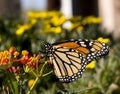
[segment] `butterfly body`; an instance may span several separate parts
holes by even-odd
[[[83,72],[85,71],[85,69],[86,65],[90,63],[92,60],[101,58],[102,57],[106,55],[107,53],[108,55],[109,50],[109,46],[101,42],[95,41],[97,40],[93,40],[83,39],[85,40],[80,39],[78,40],[74,40],[66,41],[58,43],[51,44],[47,42],[44,43],[46,50],[46,54],[49,58],[52,63],[53,63],[54,71],[56,75],[62,83],[63,82],[72,82],[81,77]]]

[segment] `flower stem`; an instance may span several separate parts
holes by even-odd
[[[30,94],[36,84],[39,79],[39,76],[37,76],[33,84],[30,89],[27,93],[28,94]]]
[[[41,76],[43,77],[48,75],[52,73],[53,71],[53,70]]]
[[[37,77],[36,75],[36,78],[33,84],[30,88],[28,92],[26,93],[29,94],[30,94],[35,86],[40,77],[42,77],[42,75],[44,68],[47,63],[48,62],[45,62],[42,67],[40,72],[39,72]]]

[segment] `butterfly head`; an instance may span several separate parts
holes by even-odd
[[[44,41],[43,43],[45,47],[46,51],[46,55],[47,55],[51,54],[52,46],[53,45],[49,43]]]

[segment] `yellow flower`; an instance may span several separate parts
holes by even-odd
[[[76,30],[78,31],[78,32],[83,30],[83,26],[78,26]]]
[[[58,17],[60,16],[56,15],[52,17],[54,18],[51,19],[51,23],[55,24],[53,25],[56,26],[61,25],[66,21],[66,17],[64,16]]]
[[[33,79],[32,79],[28,81],[28,85],[30,88],[33,84],[35,80]]]
[[[31,19],[30,22],[31,26],[32,25],[36,24],[37,20],[35,19]]]
[[[59,16],[63,15],[62,12],[58,11],[48,11],[47,13],[46,11],[47,17],[54,17],[55,15]]]
[[[39,18],[43,18],[47,17],[47,13],[45,12],[40,12],[42,11],[38,12],[35,12],[31,11],[29,12],[28,13],[28,17],[31,18],[37,18],[35,19]]]
[[[47,33],[56,33],[57,34],[62,32],[62,28],[60,26],[54,27],[49,27],[49,24],[47,29],[46,27],[44,31]]]
[[[24,29],[23,28],[19,28],[16,32],[16,35],[22,35],[24,33]]]
[[[29,24],[25,24],[21,26],[20,26],[18,30],[16,30],[16,35],[22,35],[23,34],[25,30],[27,30],[31,28],[31,25]]]
[[[73,30],[80,26],[80,23],[75,23],[71,24],[71,26],[69,28],[69,30]]]
[[[99,37],[97,40],[101,42],[108,43],[110,43],[110,39],[109,38],[105,38]]]
[[[95,66],[96,60],[94,60],[90,62],[86,67],[86,68],[90,68],[91,69],[95,68]]]
[[[84,18],[82,22],[82,24],[85,24],[83,25],[88,24],[98,24],[102,22],[102,19],[98,17],[91,16],[87,16],[89,17]]]
[[[56,27],[52,27],[51,29],[51,32],[56,33],[61,33],[62,30],[60,26]]]

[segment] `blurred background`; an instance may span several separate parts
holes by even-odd
[[[30,54],[38,54],[40,49],[41,51],[45,50],[41,41],[45,40],[51,43],[57,42],[65,40],[80,38],[83,39],[87,38],[88,39],[93,39],[101,41],[109,44],[110,46],[110,51],[109,55],[104,58],[94,62],[90,66],[86,68],[86,71],[81,79],[73,83],[67,84],[58,82],[54,74],[54,73],[48,76],[41,78],[34,89],[32,94],[120,94],[120,58],[119,60],[120,54],[120,0],[0,0],[0,51],[8,49],[12,46],[16,47],[18,51],[28,50]],[[32,76],[26,76],[23,82],[24,88],[23,92],[28,89],[27,84],[29,80],[34,79],[33,74]],[[1,71],[0,80],[1,80],[0,91],[2,91],[4,79],[5,75]]]
[[[7,17],[14,16],[18,17],[27,12],[30,10],[42,11],[53,10],[58,10],[64,13],[66,15],[64,16],[70,17],[74,15],[80,15],[85,16],[92,15],[97,16],[102,18],[102,25],[107,29],[112,32],[114,31],[116,37],[119,33],[119,28],[120,20],[119,15],[120,15],[119,11],[120,5],[119,6],[120,2],[119,0],[96,0],[88,0],[90,1],[82,0],[65,0],[67,1],[61,0],[28,0],[12,0],[10,4],[9,1],[5,0],[1,0],[0,3],[0,15],[3,16]]]

